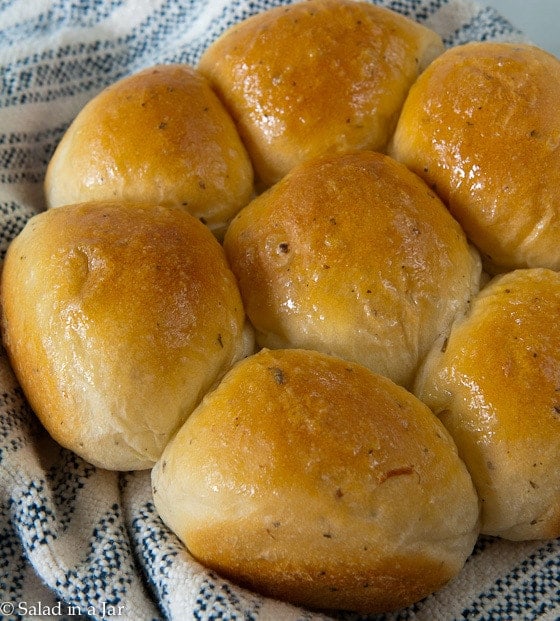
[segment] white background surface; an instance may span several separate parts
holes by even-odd
[[[560,0],[479,0],[479,3],[491,6],[498,10],[502,16],[509,20],[512,24],[524,32],[531,42],[547,50],[560,58]]]

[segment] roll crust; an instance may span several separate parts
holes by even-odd
[[[557,464],[560,454],[560,329],[558,323],[560,312],[560,273],[537,268],[516,271],[496,278],[475,298],[470,315],[454,327],[447,341],[434,347],[417,379],[414,392],[437,413],[453,437],[472,476],[482,503],[481,532],[514,540],[560,537],[560,472]]]
[[[538,48],[520,44],[484,42],[467,44],[447,50],[423,73],[410,91],[398,123],[389,153],[423,178],[442,198],[474,244],[481,250],[487,271],[498,273],[518,268],[537,267],[560,269],[560,60]]]
[[[128,470],[152,467],[173,432],[180,426],[212,383],[251,348],[251,340],[245,332],[245,316],[237,286],[218,242],[206,227],[181,209],[116,203],[88,203],[51,209],[32,218],[9,248],[3,268],[0,299],[2,306],[2,334],[14,371],[35,413],[55,440],[97,466],[110,469]]]
[[[429,594],[459,572],[477,537],[478,503],[472,483],[449,435],[427,407],[402,388],[358,365],[317,352],[301,350],[263,350],[237,364],[205,399],[173,439],[152,471],[154,502],[159,513],[195,557],[224,576],[267,595],[308,607],[348,609],[372,613],[403,607]]]
[[[266,187],[276,182],[296,164],[322,153],[346,152],[359,148],[382,150],[394,130],[398,115],[408,90],[420,71],[444,49],[438,34],[395,12],[367,3],[348,0],[311,0],[262,12],[232,27],[210,46],[200,60],[199,69],[211,82],[235,120],[252,159],[260,184]]]
[[[180,206],[204,222],[221,238],[229,220],[253,197],[253,172],[252,165],[231,118],[203,76],[184,63],[151,67],[120,80],[97,95],[82,109],[64,135],[49,163],[45,183],[47,206],[52,207],[96,200],[121,200]]]
[[[478,253],[468,245],[464,233],[435,194],[418,177],[390,158],[377,153],[363,151],[350,154],[317,158],[295,168],[281,181],[244,208],[231,224],[224,241],[224,247],[233,270],[237,277],[247,313],[256,330],[257,344],[270,348],[305,348],[331,353],[362,364],[402,385],[409,386],[420,362],[438,336],[446,334],[453,319],[467,307],[470,298],[478,289],[481,269]]]

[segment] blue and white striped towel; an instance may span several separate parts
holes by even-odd
[[[27,406],[4,355],[0,351],[0,619],[80,618],[145,620],[149,619],[314,620],[327,618],[242,590],[197,564],[158,519],[152,503],[148,473],[120,474],[97,469],[51,441]],[[230,24],[283,0],[0,0],[0,260],[12,238],[20,231],[30,216],[43,209],[42,183],[46,165],[61,135],[85,102],[110,83],[145,66],[176,60],[196,64],[205,47]],[[560,619],[559,567],[560,540],[516,544],[482,537],[460,576],[447,587],[413,607],[382,619],[454,620],[463,619]],[[447,45],[486,39],[519,39],[522,35],[493,10],[464,0],[379,0],[381,4],[408,15],[440,32]]]

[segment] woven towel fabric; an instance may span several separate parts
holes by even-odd
[[[327,617],[264,598],[233,585],[196,563],[158,519],[151,498],[149,472],[120,474],[97,469],[56,444],[48,437],[27,405],[4,354],[0,350],[0,619],[58,618],[63,619],[170,619],[319,620]],[[147,65],[175,61],[195,64],[206,46],[230,24],[284,1],[271,0],[0,0],[0,261],[8,245],[30,217],[44,208],[42,184],[47,163],[64,130],[86,101],[110,83]],[[410,608],[382,619],[419,619],[429,621],[464,619],[560,619],[559,565],[560,541],[513,543],[482,537],[459,577],[441,591]],[[471,40],[519,39],[522,34],[490,8],[462,0],[384,0],[380,3],[432,27],[442,35],[447,46]]]

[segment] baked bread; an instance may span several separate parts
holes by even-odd
[[[422,177],[440,196],[482,254],[486,269],[493,273],[528,267],[560,268],[560,60],[539,48],[520,44],[485,42],[467,44],[447,50],[421,75],[410,92],[402,112],[389,153]]]
[[[251,333],[245,329],[245,315],[233,274],[229,270],[220,244],[204,225],[180,208],[114,203],[88,203],[51,209],[32,218],[9,247],[3,268],[1,290],[3,340],[17,377],[35,413],[54,439],[93,464],[107,469],[128,470],[152,467],[171,436],[190,413],[210,385],[238,359],[251,351]]]
[[[162,518],[198,560],[227,578],[264,594],[307,607],[344,609],[372,613],[400,608],[423,598],[456,575],[472,550],[478,531],[478,501],[472,482],[451,438],[430,410],[406,390],[356,364],[316,352],[301,350],[264,350],[236,364],[214,391],[209,393],[167,447],[152,472],[154,503]]]
[[[321,153],[345,152],[359,148],[382,150],[393,132],[402,105],[408,90],[420,71],[444,49],[440,37],[434,32],[402,15],[369,3],[350,0],[311,0],[264,11],[230,28],[208,48],[201,58],[198,68],[211,82],[235,120],[253,162],[260,186],[270,186],[297,164]]]
[[[514,540],[560,537],[560,385],[560,274],[546,269],[535,268],[515,271],[494,279],[473,302],[472,311],[466,319],[454,326],[448,340],[434,347],[417,379],[415,393],[437,413],[453,437],[472,476],[482,503],[481,532]]]
[[[404,386],[409,386],[419,363],[438,336],[446,334],[455,316],[464,312],[472,295],[478,290],[481,267],[477,252],[468,245],[463,232],[436,195],[415,175],[389,157],[374,152],[360,151],[350,154],[319,157],[298,166],[279,182],[244,208],[232,222],[224,240],[224,248],[238,280],[246,311],[254,327],[258,344],[270,348],[305,348],[331,353],[362,364]]]
[[[180,206],[204,222],[221,238],[232,216],[253,197],[253,168],[231,118],[203,76],[185,63],[151,67],[122,79],[97,95],[82,109],[64,135],[49,163],[45,183],[47,206],[52,207],[87,201],[121,200]]]

